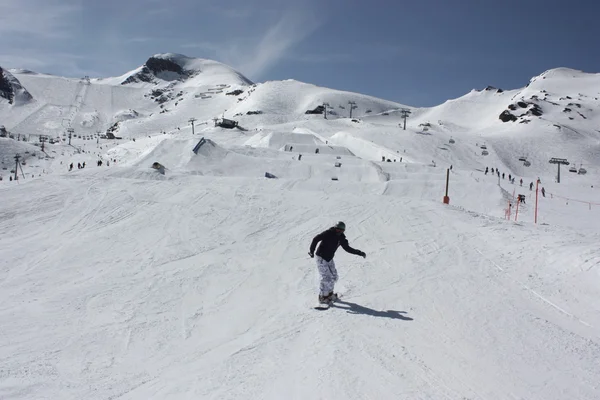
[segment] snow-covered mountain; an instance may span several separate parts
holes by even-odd
[[[595,400],[600,398],[600,288],[598,283],[600,226],[598,75],[561,68],[547,71],[521,89],[499,89],[489,86],[432,108],[416,108],[356,93],[334,90],[292,80],[254,83],[224,64],[172,54],[158,54],[133,71],[114,78],[64,78],[20,70],[9,71],[32,96],[31,101],[0,104],[0,212],[0,398],[239,399],[462,399]],[[325,312],[313,310],[319,289],[314,262],[307,254],[313,237],[339,220],[345,221],[350,245],[367,253],[366,260],[338,250],[336,258],[342,300]],[[548,163],[549,157],[567,157],[573,164],[562,169],[561,183],[555,182],[556,166]],[[404,108],[411,112],[402,130]],[[447,188],[451,204],[441,203]]]

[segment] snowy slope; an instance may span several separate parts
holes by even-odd
[[[223,64],[168,53],[151,57],[141,68],[114,79],[69,79],[23,71],[11,71],[35,99],[17,107],[0,103],[0,117],[13,138],[0,138],[0,227],[0,398],[21,399],[283,399],[510,399],[551,400],[600,398],[600,298],[599,275],[600,204],[597,116],[598,76],[566,69],[549,70],[522,89],[503,91],[488,87],[429,109],[413,108],[404,131],[398,103],[292,81],[253,83]],[[365,260],[339,250],[335,258],[340,278],[335,289],[345,297],[325,313],[313,310],[318,292],[317,268],[307,254],[311,238],[340,219],[346,222],[349,244],[368,253]],[[587,175],[572,174],[564,167],[560,184],[554,182],[555,167],[546,161],[562,155],[587,166]],[[534,224],[535,192],[528,187],[539,176],[547,197],[539,195],[538,224]],[[7,180],[17,153],[27,158],[17,182]],[[213,117],[235,118],[243,130],[215,127]],[[305,114],[327,101],[335,114]],[[40,150],[39,133],[61,140]],[[441,204],[450,165],[449,205]],[[503,123],[498,116],[506,110],[518,119]],[[483,173],[486,167],[499,168],[506,177]],[[99,138],[110,128],[123,139]],[[516,213],[515,195],[527,196]],[[358,105],[349,119],[348,101]],[[70,145],[65,128],[75,129]],[[532,164],[526,168],[519,159],[525,155]],[[508,174],[516,174],[516,184],[508,183]],[[194,133],[187,119],[196,117]]]
[[[237,398],[462,398],[597,399],[600,315],[597,304],[598,235],[585,236],[552,227],[516,226],[495,218],[444,207],[441,203],[357,191],[357,187],[343,183],[331,190],[273,180],[200,177],[161,181],[116,178],[92,171],[80,171],[70,179],[59,177],[1,190],[4,204],[22,203],[19,214],[3,206],[2,309],[2,356],[4,374],[0,391],[5,398],[123,398],[128,399]],[[316,297],[315,266],[305,254],[311,237],[337,219],[345,219],[351,244],[367,252],[366,262],[342,253],[337,258],[341,279],[338,289],[346,294],[346,300],[324,314],[311,309]]]

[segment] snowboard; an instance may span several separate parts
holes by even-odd
[[[342,296],[343,295],[335,293],[337,294],[334,294],[333,299],[331,300],[327,303],[318,303],[314,308],[314,309],[319,310],[326,310],[330,308],[332,303],[333,303],[338,300],[342,297]]]

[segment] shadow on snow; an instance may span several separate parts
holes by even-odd
[[[345,310],[349,313],[354,314],[359,314],[368,315],[376,317],[381,317],[393,319],[398,319],[406,321],[411,321],[414,319],[412,318],[401,314],[406,314],[406,311],[394,311],[396,310],[379,311],[350,302],[342,300],[338,300],[330,306],[338,308]]]

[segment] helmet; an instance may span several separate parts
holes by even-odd
[[[343,231],[345,230],[345,226],[346,227],[344,222],[340,221],[334,226],[334,228],[339,229]]]

